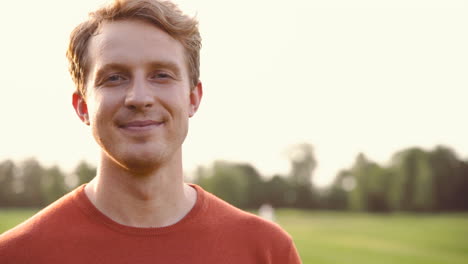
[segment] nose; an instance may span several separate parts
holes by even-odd
[[[151,92],[151,87],[145,82],[144,78],[135,78],[130,86],[127,91],[125,99],[125,106],[133,110],[139,110],[143,111],[147,109],[152,107],[154,103],[154,98]]]

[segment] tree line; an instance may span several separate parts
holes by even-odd
[[[350,168],[341,170],[328,188],[318,188],[313,185],[313,173],[317,164],[311,144],[299,144],[291,147],[289,152],[290,170],[286,175],[274,175],[268,178],[260,174],[254,166],[248,163],[216,161],[208,167],[200,166],[194,174],[193,182],[237,207],[245,209],[255,209],[266,202],[275,207],[289,207],[310,209],[353,210],[376,212],[409,211],[425,212],[468,211],[468,161],[460,160],[454,151],[444,146],[439,146],[429,151],[417,147],[405,149],[394,154],[389,163],[384,165],[372,161],[363,154],[359,154]],[[0,162],[0,207],[42,207],[52,202],[76,187],[91,180],[96,175],[96,168],[84,161],[80,162],[71,174],[66,174],[58,166],[44,167],[35,159],[29,159],[17,164],[9,160]]]
[[[459,159],[454,151],[444,146],[439,146],[429,151],[416,147],[405,149],[394,154],[388,165],[381,165],[366,158],[364,154],[359,154],[351,168],[339,172],[332,186],[327,190],[325,206],[330,208],[359,210],[377,212],[404,211],[434,212],[451,211],[468,211],[468,162]]]
[[[10,160],[6,160],[0,163],[0,207],[44,207],[78,186],[91,180],[96,175],[96,168],[92,166],[84,161],[80,162],[71,175],[64,173],[58,166],[44,167],[35,158],[30,158],[17,164]]]
[[[286,175],[275,175],[268,179],[262,176],[255,167],[247,163],[239,163],[224,161],[215,161],[211,167],[199,167],[195,174],[194,182],[198,184],[208,191],[236,206],[245,209],[254,209],[265,203],[270,204],[275,207],[318,208],[318,201],[317,192],[312,183],[312,175],[317,163],[314,155],[312,146],[309,144],[300,144],[292,146],[288,153],[291,165],[291,171]]]

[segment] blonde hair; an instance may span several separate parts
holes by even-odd
[[[69,71],[79,93],[84,97],[86,93],[86,77],[88,73],[88,66],[87,48],[89,40],[97,31],[103,22],[128,19],[136,19],[148,22],[156,26],[170,35],[181,43],[185,49],[190,81],[192,88],[196,86],[199,80],[199,74],[201,39],[198,27],[198,21],[193,17],[183,14],[181,10],[173,3],[168,1],[154,0],[116,0],[109,5],[89,14],[89,19],[79,25],[72,31],[67,52],[67,56],[69,63]]]

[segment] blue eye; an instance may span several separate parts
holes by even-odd
[[[163,78],[163,79],[167,78],[171,78],[171,76],[169,74],[165,73],[157,73],[156,75],[155,73],[155,78]]]
[[[107,81],[114,82],[118,81],[123,80],[123,77],[121,75],[117,74],[112,74],[114,75],[110,75],[107,79]]]
[[[128,79],[126,75],[121,73],[111,73],[111,74],[103,76],[103,77],[101,80],[100,85],[105,86],[118,86],[124,84]]]
[[[175,79],[174,75],[169,71],[161,69],[157,69],[151,73],[150,78],[154,80],[164,81],[168,81],[172,79]]]

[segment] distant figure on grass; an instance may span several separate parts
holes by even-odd
[[[274,209],[270,204],[266,203],[261,205],[258,212],[259,216],[260,216],[265,219],[274,222],[275,220],[275,214]]]
[[[234,263],[251,264],[264,263],[291,264],[300,263],[300,259],[290,236],[277,225],[235,208],[195,185],[184,183],[181,146],[187,136],[189,119],[196,113],[201,101],[203,92],[199,76],[199,59],[201,40],[196,19],[183,14],[172,2],[154,0],[119,0],[90,14],[89,19],[81,24],[72,32],[67,54],[71,74],[76,86],[72,102],[77,115],[84,124],[90,126],[93,135],[100,148],[100,157],[96,176],[90,183],[77,188],[20,225],[0,236],[0,264],[32,263],[78,263],[82,264],[103,263],[185,263]]]

